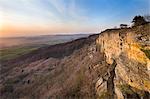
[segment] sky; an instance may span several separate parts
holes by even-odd
[[[150,0],[0,0],[0,37],[22,36],[48,35],[61,34],[67,34],[88,33],[98,33],[105,29],[110,28],[117,26],[122,23],[128,24],[132,24],[131,23],[132,20],[135,15],[145,15],[150,13]]]

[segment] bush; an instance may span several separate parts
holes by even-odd
[[[139,15],[140,16],[135,16],[133,19],[132,24],[133,22],[133,26],[137,26],[147,23],[147,22],[144,17]]]

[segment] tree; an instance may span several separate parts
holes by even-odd
[[[133,19],[132,24],[133,22],[133,26],[137,26],[147,23],[147,22],[144,17],[139,15],[140,16],[135,16]]]
[[[127,28],[129,26],[126,24],[120,24],[120,28]]]

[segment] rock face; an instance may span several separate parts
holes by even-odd
[[[142,98],[148,99],[150,94],[150,44],[150,24],[146,24],[142,26],[125,29],[114,29],[107,30],[101,33],[98,38],[96,42],[98,50],[102,53],[104,54],[106,62],[107,63],[112,66],[112,69],[108,70],[108,74],[107,85],[107,94],[113,98],[123,99],[126,98],[133,98],[135,99]],[[111,94],[113,90],[115,94]],[[109,88],[110,84],[111,85],[113,86]],[[96,91],[100,92],[99,89]]]

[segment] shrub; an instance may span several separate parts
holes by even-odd
[[[133,19],[132,24],[133,22],[133,26],[137,26],[147,23],[147,21],[143,18],[145,17],[138,15],[140,16],[135,16]]]

